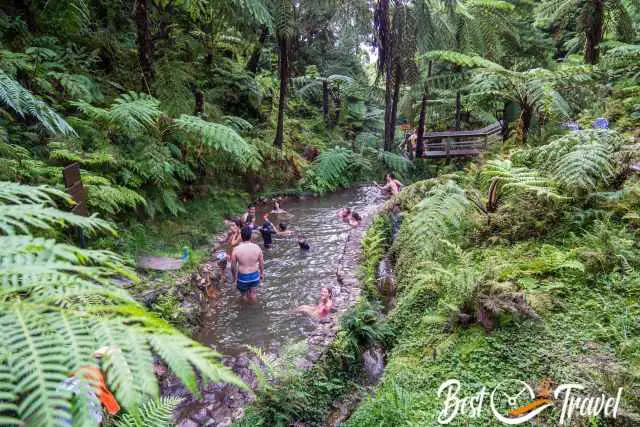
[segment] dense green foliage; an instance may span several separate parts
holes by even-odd
[[[389,350],[386,375],[347,423],[351,425],[434,425],[441,405],[434,392],[442,381],[454,376],[467,384],[493,386],[502,378],[585,382],[594,392],[626,386],[623,421],[634,425],[640,418],[639,265],[640,185],[636,176],[640,119],[640,8],[636,0],[89,0],[7,0],[0,13],[0,336],[8,349],[0,354],[0,425],[91,425],[85,404],[57,386],[71,373],[86,364],[97,365],[92,352],[105,345],[114,349],[102,362],[108,383],[125,410],[116,425],[167,425],[178,400],[160,398],[153,367],[157,356],[194,392],[200,379],[236,381],[210,351],[177,332],[170,324],[184,321],[174,292],[161,295],[150,314],[121,287],[125,277],[135,292],[151,285],[137,281],[129,265],[141,253],[174,254],[184,246],[195,249],[185,268],[192,268],[208,251],[207,244],[225,216],[237,214],[251,198],[297,192],[326,193],[394,171],[408,186],[394,198],[404,211],[399,237],[392,243],[388,217],[379,214],[363,239],[362,299],[341,318],[339,335],[317,365],[301,375],[293,366],[296,346],[278,362],[260,355],[258,399],[241,422],[246,425],[323,424],[334,402],[363,395],[362,353],[376,345]],[[503,143],[472,162],[419,159],[425,130],[476,129],[494,122],[503,118]],[[75,216],[64,190],[62,168],[78,162],[90,212],[107,219]],[[384,320],[375,275],[382,259],[394,265],[398,280],[397,304]],[[418,149],[407,149],[402,123],[418,130]],[[71,243],[74,230],[88,234],[90,249],[80,249]],[[486,416],[461,422],[487,426],[495,421]],[[609,129],[595,129],[597,118],[607,118]]]
[[[95,422],[87,410],[87,396],[82,394],[73,399],[71,393],[61,384],[69,375],[89,366],[99,366],[93,353],[99,348],[107,348],[101,368],[106,373],[107,383],[120,403],[128,412],[129,425],[141,416],[162,417],[169,409],[157,412],[158,407],[140,406],[150,399],[158,398],[159,390],[153,368],[153,355],[158,354],[193,392],[197,392],[196,371],[205,379],[243,384],[217,362],[217,354],[182,335],[165,322],[148,312],[118,285],[116,279],[135,276],[121,258],[111,252],[82,249],[58,242],[53,238],[61,226],[70,225],[83,228],[86,232],[114,231],[111,225],[94,217],[84,218],[53,208],[55,198],[69,201],[63,193],[47,187],[33,187],[4,182],[0,187],[0,247],[0,291],[2,295],[0,306],[1,335],[5,349],[0,359],[1,393],[3,401],[0,414],[3,425],[67,425],[69,421],[83,425]],[[32,230],[49,237],[38,237],[31,234]],[[168,400],[161,407],[176,403]]]

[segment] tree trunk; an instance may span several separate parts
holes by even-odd
[[[265,42],[268,36],[268,29],[265,25],[261,25],[261,33],[257,45],[256,45],[252,54],[246,66],[246,70],[255,74],[257,71],[259,63],[261,52]]]
[[[378,73],[384,73],[385,79],[385,90],[384,143],[384,149],[388,151],[392,148],[393,130],[392,115],[393,93],[393,60],[392,51],[393,45],[391,24],[389,14],[389,0],[379,0],[374,11],[374,24],[376,28],[376,34],[377,38],[376,43],[378,47]]]
[[[154,77],[153,64],[153,43],[150,30],[150,26],[148,10],[148,0],[136,0],[135,15],[135,19],[137,34],[138,60],[143,74],[142,86],[150,93]]]
[[[402,82],[402,72],[400,64],[396,64],[395,69],[393,81],[394,85],[390,123],[390,137],[389,146],[385,151],[392,151],[395,140],[395,133],[397,114],[397,110],[399,99],[400,89]]]
[[[522,143],[526,143],[528,138],[529,130],[533,116],[532,111],[526,107],[521,110],[520,120],[518,124],[518,129],[517,136],[518,140]]]
[[[201,89],[196,89],[194,94],[195,96],[195,106],[194,115],[196,116],[200,116],[204,114],[204,94]]]
[[[329,91],[328,82],[325,78],[322,82],[322,105],[323,115],[326,123],[328,124],[329,120]]]
[[[424,136],[426,113],[426,109],[428,97],[428,82],[425,82],[419,115],[419,119],[417,133],[416,149],[416,153],[415,157],[420,159],[423,155],[424,149],[424,142],[423,138]],[[431,77],[432,69],[432,63],[433,62],[429,61],[427,78]]]
[[[456,99],[455,126],[455,130],[458,131],[460,130],[461,116],[461,96],[460,91],[456,91]]]
[[[278,113],[276,133],[274,141],[274,145],[279,148],[281,148],[283,144],[284,120],[284,114],[286,106],[289,74],[288,53],[288,39],[284,37],[280,37],[278,41],[279,47],[279,63],[280,85],[280,89],[278,109]]]
[[[334,109],[335,123],[337,125],[339,121],[341,113],[341,99],[340,95],[336,90],[336,92],[332,97],[334,105]]]
[[[584,58],[585,62],[592,65],[597,64],[599,57],[599,44],[601,43],[603,36],[604,14],[604,0],[590,0],[588,6],[590,10],[585,14],[587,21],[585,27],[585,34],[586,38]]]

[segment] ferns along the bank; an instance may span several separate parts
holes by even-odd
[[[0,356],[0,422],[4,425],[20,425],[65,426],[72,421],[80,425],[93,422],[82,398],[77,400],[60,384],[82,366],[98,366],[93,352],[102,347],[108,348],[102,363],[108,386],[127,413],[121,420],[121,425],[133,425],[134,420],[146,420],[142,425],[155,425],[166,420],[176,400],[152,401],[158,398],[159,391],[153,368],[153,355],[158,354],[169,367],[193,392],[197,393],[196,371],[205,380],[229,382],[245,387],[229,370],[220,365],[217,354],[182,335],[165,322],[148,312],[113,281],[118,277],[129,277],[135,281],[135,276],[117,255],[106,251],[85,250],[59,243],[52,239],[34,236],[29,232],[41,230],[53,233],[64,225],[75,225],[89,232],[112,231],[112,227],[106,222],[93,217],[85,218],[56,210],[54,200],[67,200],[63,193],[47,187],[34,187],[2,182],[0,186],[0,322],[0,336],[5,350]]]

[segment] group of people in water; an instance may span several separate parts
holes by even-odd
[[[291,218],[291,214],[281,208],[279,201],[275,199],[272,211],[262,213],[262,224],[256,225],[256,206],[251,203],[240,217],[235,219],[229,218],[225,219],[225,224],[228,228],[226,233],[219,239],[213,249],[219,270],[217,276],[226,275],[227,268],[230,264],[231,279],[235,284],[243,300],[247,302],[255,302],[257,298],[257,287],[265,280],[264,263],[264,255],[261,247],[256,243],[259,235],[262,237],[262,246],[268,250],[274,243],[273,236],[286,237],[296,236],[297,243],[301,251],[308,251],[312,248],[304,236],[292,229],[286,221],[280,221],[277,226],[270,220],[270,215],[276,215],[280,218]],[[314,306],[304,305],[297,308],[294,312],[302,313],[315,317],[321,318],[327,315],[332,305],[332,289],[323,287],[319,304]],[[207,294],[211,297],[212,293],[207,290]]]
[[[246,211],[240,218],[234,219],[229,218],[225,220],[228,230],[218,241],[213,250],[215,254],[220,274],[225,275],[228,264],[230,264],[231,279],[236,285],[243,300],[249,302],[255,302],[257,298],[257,287],[265,280],[264,263],[264,255],[261,247],[256,243],[258,234],[262,236],[262,242],[265,250],[273,246],[273,236],[287,237],[296,235],[300,251],[309,251],[311,247],[302,234],[297,233],[291,229],[286,221],[279,222],[277,226],[270,219],[271,214],[281,217],[292,217],[287,211],[281,208],[279,201],[275,199],[272,211],[262,214],[262,221],[261,225],[256,225],[256,206],[252,204],[248,206]],[[333,304],[333,293],[330,287],[322,287],[320,294],[320,299],[318,305],[303,305],[293,311],[306,314],[318,318],[323,318],[328,314]],[[337,217],[353,227],[358,227],[364,218],[352,208],[346,207],[337,211]],[[402,183],[390,172],[385,177],[385,185],[373,183],[388,195],[394,195],[402,189]]]

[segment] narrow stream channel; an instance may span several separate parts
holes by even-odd
[[[287,210],[292,216],[271,215],[271,221],[277,226],[278,222],[285,221],[298,233],[305,235],[312,248],[307,253],[300,250],[295,237],[275,237],[273,247],[264,250],[266,282],[258,289],[258,302],[250,305],[241,302],[235,285],[228,283],[216,300],[210,303],[203,316],[201,330],[198,340],[226,355],[236,355],[246,351],[246,344],[272,350],[287,342],[301,338],[307,333],[314,329],[314,321],[304,316],[293,314],[289,311],[302,304],[316,304],[321,287],[336,285],[336,267],[345,245],[345,239],[351,227],[337,218],[336,211],[342,207],[350,207],[361,213],[367,213],[381,199],[380,190],[370,187],[359,187],[317,198],[290,201],[283,204],[282,208]],[[262,238],[257,241],[262,247]]]

